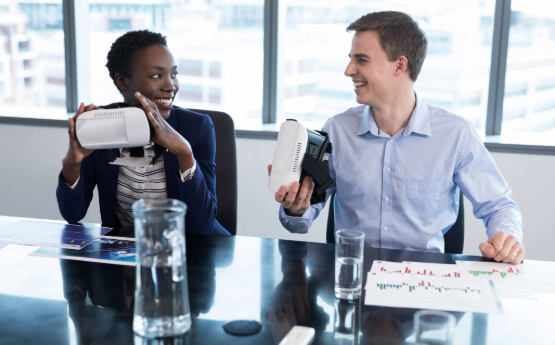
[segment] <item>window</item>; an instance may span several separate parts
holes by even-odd
[[[552,137],[555,133],[555,13],[545,10],[546,6],[551,5],[550,1],[534,1],[512,0],[511,5],[511,19],[510,23],[506,78],[505,97],[503,106],[502,134],[535,133],[535,138]],[[514,85],[529,85],[526,91],[518,92]]]
[[[203,87],[199,85],[190,85],[184,84],[186,85],[181,85],[179,93],[178,92],[179,99],[189,101],[198,102],[202,102],[203,100]]]
[[[221,89],[218,87],[211,87],[209,91],[209,103],[216,104],[221,104]]]
[[[203,64],[202,60],[180,60],[179,63],[179,70],[180,74],[184,75],[193,76],[202,76],[203,68]]]
[[[210,78],[214,78],[219,79],[221,78],[221,65],[219,61],[211,61],[210,64],[209,70],[209,74]]]
[[[429,103],[468,118],[480,132],[485,133],[485,125],[493,30],[494,0],[477,1],[417,2],[394,0],[385,0],[377,2],[350,0],[336,2],[317,2],[309,0],[296,0],[280,5],[285,24],[280,29],[282,40],[280,64],[285,72],[280,76],[283,89],[278,99],[282,112],[277,114],[277,123],[289,118],[316,121],[322,124],[330,117],[357,105],[351,80],[343,74],[349,61],[352,33],[345,32],[346,26],[368,12],[384,10],[406,11],[417,22],[428,38],[427,57],[414,87],[419,97]],[[314,96],[314,100],[300,101],[310,94]],[[290,87],[298,88],[297,94],[292,94]]]
[[[180,89],[175,102],[176,106],[227,111],[237,121],[249,121],[261,123],[262,111],[263,67],[263,38],[264,0],[234,1],[194,0],[152,1],[122,0],[91,2],[89,8],[90,26],[89,41],[91,92],[91,100],[96,104],[107,104],[122,99],[109,76],[106,67],[106,56],[113,42],[126,31],[146,29],[162,33],[167,38],[168,46],[178,66]]]
[[[66,119],[67,115],[65,103],[66,92],[65,83],[59,84],[52,84],[48,82],[49,78],[65,79],[65,67],[64,44],[62,0],[40,1],[21,1],[9,1],[9,5],[1,6],[0,15],[11,20],[0,20],[0,116],[36,117],[41,116],[51,118]],[[53,95],[57,95],[59,102],[51,103],[48,99]]]

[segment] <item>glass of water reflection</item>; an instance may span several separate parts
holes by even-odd
[[[364,233],[356,230],[339,230],[336,234],[335,261],[335,297],[340,299],[353,300],[361,297],[362,277],[363,249],[364,241]]]
[[[142,199],[135,202],[132,206],[135,224],[136,248],[136,279],[135,304],[133,324],[133,331],[141,336],[150,338],[175,336],[187,332],[191,326],[191,319],[188,293],[184,229],[186,206],[182,201],[171,199]]]
[[[414,318],[414,323],[416,339],[416,344],[421,345],[450,345],[453,336],[455,324],[455,317],[449,313],[440,311],[422,310],[415,313]]]

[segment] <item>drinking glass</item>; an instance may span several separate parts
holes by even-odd
[[[339,230],[336,234],[335,261],[335,297],[340,299],[353,300],[361,297],[362,275],[364,232],[353,230]]]
[[[191,326],[191,321],[187,281],[184,228],[186,206],[182,201],[170,199],[142,199],[135,202],[132,207],[135,223],[136,245],[136,283],[133,328],[134,332],[142,336],[151,338],[175,336],[187,332]]]
[[[414,318],[416,341],[417,345],[450,345],[454,331],[455,323],[455,318],[452,314],[440,311],[422,310],[415,313]]]

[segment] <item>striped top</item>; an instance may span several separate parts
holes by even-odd
[[[135,201],[144,198],[158,199],[167,197],[165,168],[164,164],[163,155],[161,155],[154,164],[150,167],[131,166],[121,165],[119,169],[119,173],[117,189],[117,205],[116,214],[122,226],[134,226],[134,219],[132,211],[132,206]],[[152,143],[144,146],[145,152],[150,160],[155,154]],[[120,151],[120,159],[129,154],[129,150],[123,147]]]
[[[134,226],[134,219],[132,211],[132,204],[136,201],[142,198],[149,199],[167,198],[165,167],[162,154],[153,165],[152,167],[131,166],[121,165],[119,169],[117,192],[116,194],[117,204],[116,214],[122,226]],[[186,182],[193,178],[197,167],[196,159],[193,165],[194,166],[184,172],[179,171],[182,182]],[[154,145],[155,144],[151,143],[143,146],[150,160],[155,156]],[[129,154],[129,150],[123,147],[120,151],[120,159]],[[67,184],[74,191],[80,179],[80,177],[71,185]]]

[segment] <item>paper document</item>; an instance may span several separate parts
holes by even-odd
[[[74,260],[94,262],[123,265],[134,266],[136,253],[135,239],[131,238],[115,237],[103,236],[91,242],[87,247],[80,250],[76,250],[44,247],[37,250],[29,255],[38,256],[53,257]]]
[[[389,274],[385,275],[372,275],[369,271],[365,291],[365,305],[371,305],[406,308],[427,309],[468,312],[492,313],[501,312],[501,306],[489,281],[463,278],[428,276]]]
[[[54,247],[59,248],[76,249],[80,249],[87,245],[95,239],[111,230],[111,228],[106,228],[98,226],[91,226],[71,225],[59,222],[47,222],[27,220],[11,221],[4,221],[0,218],[0,241],[6,243]]]
[[[490,280],[494,282],[495,288],[500,297],[535,299],[534,294],[543,293],[555,293],[555,265],[543,264],[534,264],[534,261],[530,260],[529,261],[518,265],[494,262],[456,261],[461,271],[461,276],[474,278],[480,280]]]
[[[373,264],[370,272],[374,275],[388,274],[395,275],[407,275],[428,276],[443,277],[460,278],[460,272],[457,265],[413,262],[403,262],[401,263],[375,260]]]
[[[7,245],[6,243],[0,243],[0,248],[1,248]]]

